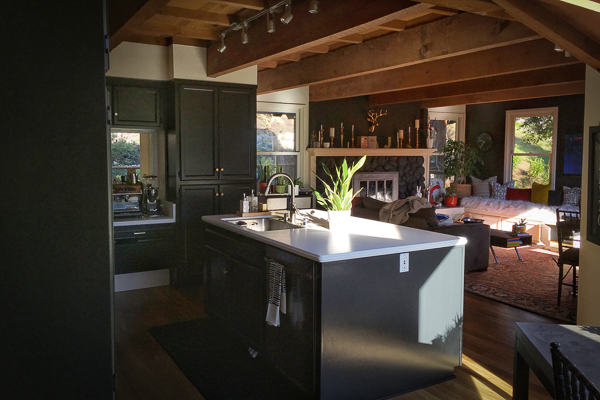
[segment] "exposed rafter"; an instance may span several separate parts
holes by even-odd
[[[219,4],[238,7],[250,9],[255,10],[262,10],[265,6],[265,0],[210,0],[211,3]]]
[[[495,3],[503,7],[511,15],[541,35],[570,53],[575,57],[596,69],[600,69],[600,44],[595,42],[571,25],[568,24],[558,16],[547,9],[537,0],[494,0]]]
[[[148,0],[131,18],[110,37],[109,42],[110,51],[116,47],[122,42],[126,40],[131,36],[135,34],[134,29],[137,28],[162,9],[171,1],[169,0]]]
[[[208,12],[197,10],[192,10],[175,7],[167,6],[158,12],[158,14],[166,16],[174,17],[186,20],[204,22],[204,23],[227,27],[233,22],[228,15]]]
[[[446,59],[440,59],[426,63],[328,83],[310,86],[310,101],[320,101],[401,90],[462,81],[513,73],[579,63],[577,59],[565,57],[553,50],[553,44],[543,39],[536,40],[495,49],[481,51]]]
[[[304,59],[297,63],[279,66],[276,70],[260,72],[258,76],[258,93],[266,93],[337,80],[425,62],[536,39],[540,37],[537,33],[517,22],[498,20],[466,13],[430,23],[422,27],[410,29],[377,38],[365,43],[340,49],[327,54]],[[401,47],[402,51],[393,51]]]
[[[333,19],[327,13],[321,12],[314,14],[308,12],[309,2],[299,3],[294,9],[294,20],[287,26],[281,26],[277,31],[277,40],[273,40],[265,30],[256,29],[253,33],[253,41],[262,45],[253,47],[251,52],[235,39],[227,42],[228,50],[220,54],[217,50],[218,44],[211,44],[207,50],[208,77],[215,77],[254,65],[266,60],[276,59],[289,54],[303,52],[310,48],[328,43],[352,34],[360,33],[365,30],[398,19],[404,15],[408,15],[433,6],[429,4],[421,4],[406,0],[379,0],[376,7],[365,7],[363,0],[329,0],[328,7],[334,11],[337,18]]]

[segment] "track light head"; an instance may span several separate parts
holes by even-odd
[[[554,50],[557,52],[562,52],[564,51],[559,45],[555,44]]]
[[[273,13],[269,9],[269,11],[267,14],[267,32],[270,33],[274,33],[276,29],[275,26],[275,21]]]
[[[249,42],[249,37],[247,31],[247,24],[244,24],[242,30],[241,39],[241,43],[245,45],[246,44]]]
[[[291,0],[290,0],[286,2],[285,6],[285,10],[284,14],[280,19],[283,24],[287,25],[292,20],[293,16],[291,12]]]
[[[311,0],[309,6],[309,13],[313,13],[314,14],[318,13],[319,9],[319,1],[317,0]]]
[[[223,53],[225,51],[226,47],[224,40],[225,39],[225,35],[221,35],[221,45],[216,49],[221,53]]]

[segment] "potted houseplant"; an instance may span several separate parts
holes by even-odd
[[[264,194],[265,192],[267,181],[271,174],[270,173],[270,166],[266,165],[265,164],[262,168],[259,185],[259,193],[263,193]]]
[[[299,195],[299,191],[300,187],[303,183],[299,177],[297,177],[293,180],[294,186],[294,195],[297,196]],[[288,186],[289,190],[288,191],[291,195],[291,186]]]
[[[444,205],[447,207],[456,207],[457,205],[457,200],[458,200],[456,192],[456,188],[454,184],[453,184],[446,188],[445,189]]]
[[[360,160],[349,168],[344,157],[341,167],[335,169],[336,177],[333,176],[324,163],[323,169],[331,181],[331,185],[324,180],[317,176],[317,178],[323,182],[324,186],[324,195],[323,195],[311,187],[318,203],[328,210],[329,224],[330,230],[340,230],[345,229],[347,218],[351,215],[352,201],[359,192],[353,193],[353,189],[351,188],[352,178],[355,172],[362,167],[367,157],[363,156]]]
[[[279,194],[282,194],[286,192],[286,187],[288,184],[284,177],[278,177],[274,186],[275,188],[275,192]],[[283,169],[282,166],[278,166],[280,167],[277,167],[277,172],[279,173],[283,173]]]
[[[515,236],[516,235],[520,233],[526,233],[526,220],[524,217],[517,222],[514,223],[512,227],[512,232]]]
[[[439,153],[444,156],[443,163],[444,173],[446,178],[454,177],[454,184],[456,188],[456,195],[459,199],[465,197],[470,196],[471,192],[471,185],[466,183],[466,177],[478,173],[478,166],[482,161],[476,149],[465,145],[463,141],[448,140]]]

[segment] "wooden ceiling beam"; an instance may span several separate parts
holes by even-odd
[[[132,17],[109,38],[109,50],[116,48],[120,43],[124,41],[126,37],[130,37],[134,30],[140,26],[168,4],[172,0],[148,0]]]
[[[540,38],[537,33],[517,22],[493,19],[468,13],[463,13],[418,27],[376,38],[362,44],[347,47],[325,54],[307,58],[297,63],[279,66],[276,70],[261,71],[258,75],[258,93],[261,94],[337,80],[425,62],[513,44]]]
[[[335,12],[320,12],[314,15],[308,12],[309,1],[294,4],[293,13],[294,17],[288,26],[282,26],[278,28],[275,38],[263,29],[254,31],[252,41],[259,44],[250,48],[242,48],[242,44],[238,41],[228,42],[226,50],[222,53],[217,52],[220,43],[212,43],[207,50],[207,71],[209,77],[216,77],[257,64],[262,61],[280,57],[290,54],[303,52],[310,48],[332,42],[352,34],[361,33],[366,30],[400,18],[404,15],[432,7],[432,5],[416,3],[408,0],[378,0],[376,7],[366,7],[363,0],[328,0],[327,7]]]
[[[551,97],[581,94],[585,93],[585,81],[577,81],[575,82],[568,82],[561,84],[553,85],[502,90],[494,92],[467,95],[422,101],[421,108],[431,108],[462,105],[520,100],[526,99]]]
[[[396,21],[391,21],[387,23],[383,24],[378,27],[378,29],[392,31],[398,32],[402,31],[406,29],[406,21],[398,20],[394,20]]]
[[[228,15],[202,11],[200,10],[193,10],[169,6],[165,6],[162,10],[158,11],[158,14],[166,16],[174,17],[190,21],[197,21],[220,26],[228,27],[233,21]]]
[[[455,82],[559,66],[580,63],[577,59],[571,57],[567,58],[553,50],[553,44],[544,39],[536,40],[495,49],[491,49],[446,59],[441,59],[425,63],[327,83],[310,86],[310,101],[317,101],[329,100],[381,93]]]
[[[539,1],[533,0],[494,0],[495,3],[503,7],[508,13],[521,22],[574,56],[580,60],[593,67],[600,70],[600,44],[591,39],[556,15],[543,6]]]
[[[278,62],[276,61],[266,61],[257,65],[259,69],[260,68],[276,68],[278,64]]]
[[[255,10],[259,11],[265,8],[265,4],[264,0],[210,0],[210,3],[237,7]]]
[[[461,96],[487,93],[510,89],[531,88],[540,86],[561,85],[567,82],[581,82],[585,80],[585,63],[571,65],[517,73],[445,84],[399,91],[375,94],[369,96],[369,103],[371,107],[381,106],[391,104],[438,99]]]
[[[359,34],[353,34],[337,39],[337,42],[356,44],[362,43],[364,38],[363,35]]]
[[[207,29],[202,29],[185,27],[181,27],[178,33],[178,36],[189,37],[187,38],[215,41],[220,39],[220,35],[215,31]]]
[[[296,62],[301,60],[301,54],[299,53],[295,53],[297,54],[289,54],[284,56],[278,57],[279,60],[286,61],[292,61]]]
[[[329,45],[325,44],[324,44],[322,45],[321,45],[309,48],[304,50],[305,51],[303,52],[324,54],[329,52]]]

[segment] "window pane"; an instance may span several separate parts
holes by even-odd
[[[430,120],[431,133],[434,138],[434,149],[442,149],[448,140],[457,140],[456,131],[457,133],[457,121],[447,120]],[[430,158],[430,178],[437,178],[444,179],[443,160],[445,156],[437,155],[432,155]]]
[[[552,150],[553,124],[553,118],[550,114],[546,116],[522,117],[515,119],[515,130],[514,153],[535,153],[550,154]]]
[[[549,156],[512,156],[512,178],[515,182],[515,188],[531,188],[533,182],[546,185],[550,183],[549,174]]]
[[[276,167],[282,167],[283,172],[288,174],[293,178],[299,177],[297,170],[297,155],[258,155],[257,160],[257,179],[262,180],[262,175],[263,167],[267,164],[270,168],[270,174],[275,173]]]
[[[257,151],[261,152],[284,151],[295,151],[295,114],[291,113],[257,113]]]
[[[112,172],[112,178],[114,178],[127,175],[127,166],[130,170],[135,167],[135,172],[139,174],[140,168],[140,133],[111,132],[111,150]],[[123,168],[114,168],[116,167],[125,167]]]

